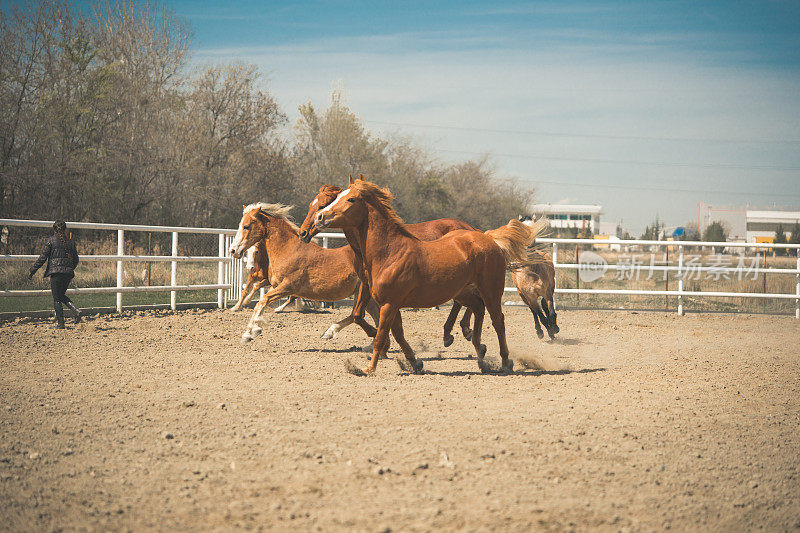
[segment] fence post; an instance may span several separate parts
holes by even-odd
[[[797,255],[797,263],[796,286],[796,295],[797,297],[796,301],[795,318],[800,320],[800,248],[796,249]]]
[[[665,246],[665,267],[668,268],[670,267],[669,256],[669,252],[670,246]],[[669,270],[664,270],[665,287],[665,291],[669,291]],[[668,300],[669,296],[665,294],[665,311],[668,310],[669,305]]]
[[[235,260],[232,256],[229,262],[224,263],[225,267],[225,279],[224,283],[230,286],[226,289],[227,299],[231,299],[234,298],[235,282],[236,282],[235,277],[234,262]],[[230,236],[225,236],[225,248],[226,250],[230,249]]]
[[[121,258],[124,254],[124,230],[118,228],[117,233],[118,244],[117,249],[117,256]],[[123,263],[122,259],[117,259],[117,287],[119,288],[123,287]],[[116,292],[116,309],[118,313],[122,313],[122,292]]]
[[[684,277],[682,271],[684,260],[684,248],[682,244],[679,247],[678,276],[678,309],[677,311],[679,316],[684,316],[683,301],[683,296],[679,293],[683,293],[683,283]]]
[[[177,261],[172,260],[171,263],[171,286],[174,287],[177,285]],[[172,256],[174,257],[178,256],[178,232],[172,232]],[[170,294],[170,307],[174,312],[176,309],[176,300],[177,292],[173,290]]]
[[[220,259],[225,257],[225,235],[221,233],[218,236],[218,256]],[[224,263],[220,260],[218,263],[217,284],[222,284],[224,280]],[[223,295],[223,289],[219,288],[218,291],[217,304],[219,309],[224,308]]]
[[[552,250],[553,254],[554,276],[554,283],[556,289],[558,284],[557,282],[558,272],[557,266],[558,264],[558,243],[553,243],[553,247]],[[556,298],[557,298],[556,292],[554,289],[553,300],[553,306],[554,310],[557,310]]]
[[[576,277],[576,288],[580,290],[580,268],[575,269]],[[577,243],[575,246],[575,259],[574,261],[577,265],[579,262],[579,246]],[[576,307],[580,307],[580,295],[579,292],[576,296]],[[584,223],[585,225],[585,220]]]
[[[322,244],[323,248],[327,249],[329,245],[328,237],[326,236],[322,238],[324,239]],[[322,308],[334,307],[333,303],[326,302],[322,302]],[[356,298],[355,295],[354,298]]]

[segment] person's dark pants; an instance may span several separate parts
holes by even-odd
[[[68,296],[66,296],[66,291],[74,276],[69,274],[51,274],[50,279],[52,296],[53,295],[56,318],[58,327],[64,327],[64,317],[62,304],[74,311],[76,315],[76,322],[80,321],[80,312]]]

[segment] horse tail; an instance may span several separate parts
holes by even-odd
[[[496,229],[485,231],[487,235],[491,237],[500,248],[506,260],[507,267],[510,271],[543,262],[539,248],[536,244],[536,239],[542,236],[547,228],[547,222],[545,218],[528,225],[516,219],[511,219],[507,224]]]
[[[492,238],[502,251],[507,263],[521,262],[527,259],[527,247],[533,242],[534,238],[531,228],[512,218],[507,224],[496,229],[484,232]]]

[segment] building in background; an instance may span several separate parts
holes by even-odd
[[[713,206],[700,202],[698,206],[698,226],[701,236],[712,222],[721,222],[728,232],[728,242],[772,242],[775,236],[779,225],[781,225],[788,239],[795,223],[800,223],[800,211],[770,210],[753,210],[746,207],[721,207]]]
[[[602,206],[594,204],[592,205],[582,205],[548,204],[536,204],[532,206],[532,213],[538,218],[542,216],[546,217],[550,222],[550,226],[555,233],[563,234],[566,233],[581,233],[588,232],[592,234],[598,233],[600,229],[600,217],[603,213]]]
[[[788,240],[795,224],[800,222],[800,211],[778,211],[756,210],[746,210],[746,234],[747,242],[773,242],[779,225],[782,227]]]

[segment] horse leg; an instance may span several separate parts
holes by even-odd
[[[493,326],[496,332],[498,339],[503,370],[509,372],[513,370],[513,361],[509,357],[509,349],[507,343],[505,330],[504,317],[501,305],[502,291],[496,299],[490,299],[486,302],[486,306],[491,318]]]
[[[351,312],[350,315],[336,323],[332,324],[323,334],[320,338],[327,340],[332,339],[337,337],[340,330],[352,324],[355,320]]]
[[[272,287],[257,303],[244,334],[242,336],[242,343],[246,343],[252,341],[261,333],[262,329],[260,325],[261,315],[266,306],[278,299],[292,294],[288,286]]]
[[[297,299],[293,296],[289,296],[285,302],[276,308],[274,312],[278,313],[279,312],[283,311],[287,306],[296,300]]]
[[[245,297],[242,302],[242,306],[248,305],[254,296],[256,292],[263,287],[269,286],[269,281],[264,279],[255,283],[251,290]]]
[[[492,321],[492,324],[496,332],[498,340],[503,371],[509,372],[513,370],[513,362],[509,357],[509,349],[507,344],[505,328],[504,315],[502,311],[502,297],[504,289],[504,268],[498,268],[494,275],[491,270],[485,272],[477,281],[477,286],[484,303]],[[479,367],[483,373],[489,371],[488,367],[479,359]]]
[[[557,316],[555,309],[554,310],[553,296],[551,292],[547,301],[543,296],[542,299],[542,305],[547,311],[549,325],[548,329],[548,333],[552,339],[555,334],[559,333],[560,329],[557,325],[556,320]]]
[[[398,343],[405,357],[397,357],[398,364],[403,371],[410,372],[417,374],[422,374],[423,364],[422,360],[416,358],[413,350],[404,337],[401,314],[398,312],[391,328],[391,332]]]
[[[381,305],[378,327],[373,346],[373,354],[370,363],[364,371],[368,374],[374,373],[376,369],[378,360],[381,356],[385,356],[389,346],[389,332],[399,311],[399,306],[388,303]]]
[[[373,300],[370,293],[368,283],[361,282],[358,288],[357,293],[352,312],[353,321],[360,326],[369,337],[376,337],[377,330],[364,319],[364,310],[368,311],[377,325],[379,318],[379,311],[376,304]]]
[[[460,322],[461,331],[463,335],[466,340],[470,341],[472,336],[472,331],[470,328],[470,319],[472,315],[472,311],[467,307]]]
[[[234,306],[231,307],[229,311],[234,312],[241,310],[243,306],[247,304],[250,300],[256,289],[254,287],[255,281],[252,276],[248,276],[245,288],[241,293],[239,299]]]
[[[453,301],[452,307],[449,315],[444,325],[444,332],[443,343],[445,347],[449,346],[453,343],[454,339],[451,332],[456,320],[459,313],[462,307],[462,305],[455,301]]]
[[[377,325],[379,321],[380,308],[379,307],[375,300],[370,297],[370,298],[365,308],[366,312],[372,317],[375,324]]]
[[[542,323],[547,327],[546,317],[543,313],[541,308],[540,308],[535,294],[531,297],[526,289],[518,287],[518,291],[523,301],[528,306],[534,318],[536,334],[540,340],[544,337],[544,333],[540,324],[540,317]]]

